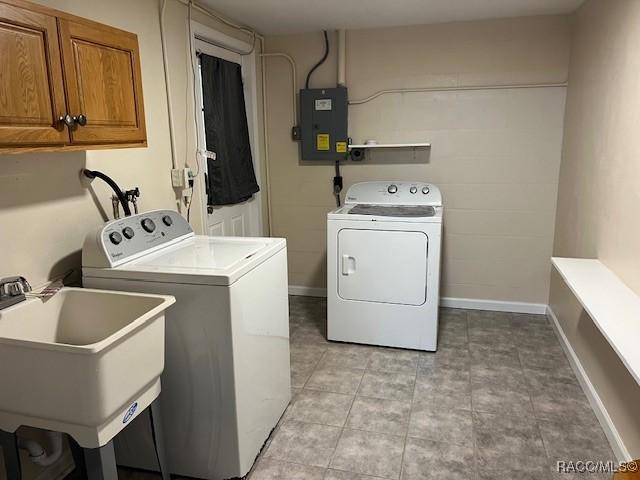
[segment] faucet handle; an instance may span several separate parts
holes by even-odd
[[[15,276],[11,277],[8,277],[0,280],[0,296],[16,296],[21,295],[32,290],[32,288],[28,281],[24,277],[20,276]]]

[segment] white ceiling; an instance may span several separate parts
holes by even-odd
[[[423,24],[507,17],[567,13],[575,10],[584,0],[199,0],[204,4],[229,17],[252,27],[265,34],[279,34],[315,31],[323,29],[350,28],[366,28]]]

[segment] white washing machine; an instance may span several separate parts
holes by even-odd
[[[172,474],[205,479],[224,479],[244,476],[250,469],[257,455],[290,401],[290,379],[288,325],[288,293],[286,244],[284,239],[195,236],[189,224],[174,211],[154,211],[109,222],[87,236],[83,249],[83,281],[85,287],[175,295],[177,303],[166,312],[166,353],[165,370],[161,378],[161,404],[169,470]],[[146,422],[142,420],[129,426],[116,441],[118,464],[157,471],[152,441]]]
[[[433,351],[437,349],[438,314],[442,216],[442,200],[440,190],[432,184],[408,182],[366,182],[354,184],[347,192],[344,206],[329,213],[327,218],[328,258],[328,340]]]

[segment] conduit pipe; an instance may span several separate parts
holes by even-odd
[[[254,44],[256,38],[257,39],[264,42],[264,37],[260,34],[250,27],[236,23],[211,9],[205,7],[193,1],[185,0],[177,0],[178,2],[188,6],[190,4],[195,9],[207,15],[232,28],[242,31],[251,36]],[[253,49],[251,51],[245,54],[252,54]]]
[[[337,57],[338,61],[337,70],[337,85],[340,87],[346,87],[346,29],[338,29],[338,36]]]
[[[175,143],[173,112],[171,98],[171,94],[170,77],[168,69],[168,55],[167,50],[165,28],[164,29],[165,21],[166,0],[161,0],[160,17],[160,27],[161,45],[162,53],[166,95],[168,120],[169,124],[169,135],[171,154],[172,168],[177,169],[177,157]]]
[[[285,53],[264,53],[259,55],[259,56],[264,58],[275,57],[283,58],[287,60],[290,65],[291,69],[292,95],[292,103],[293,121],[292,125],[296,126],[297,122],[297,71],[295,62],[293,58],[289,55]]]
[[[62,434],[61,432],[46,431],[45,433],[52,449],[51,453],[47,454],[44,448],[36,440],[21,438],[18,441],[18,447],[28,452],[30,460],[37,465],[45,467],[53,464],[59,460],[62,454],[63,449]]]
[[[492,90],[513,89],[541,88],[556,87],[567,87],[568,82],[562,82],[558,83],[543,83],[521,84],[489,85],[465,86],[439,87],[430,87],[406,88],[382,90],[362,99],[348,101],[348,105],[357,105],[366,103],[386,94],[401,93],[439,92],[458,91]]]
[[[265,56],[261,54],[261,75],[262,97],[262,115],[264,142],[265,175],[265,179],[267,186],[267,210],[268,236],[273,236],[272,215],[270,169],[268,142],[267,104],[266,85],[266,67]],[[297,77],[294,76],[293,84],[294,96],[294,125],[296,124],[297,114],[295,91],[296,87]],[[264,38],[260,38],[261,48],[261,53],[264,53],[265,45]],[[295,72],[295,63],[291,58],[293,71]]]

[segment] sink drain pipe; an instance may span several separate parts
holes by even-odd
[[[62,432],[46,431],[46,435],[52,449],[50,454],[47,453],[40,443],[32,439],[18,438],[18,448],[25,450],[28,452],[30,460],[35,464],[45,467],[53,464],[61,458],[63,449]]]

